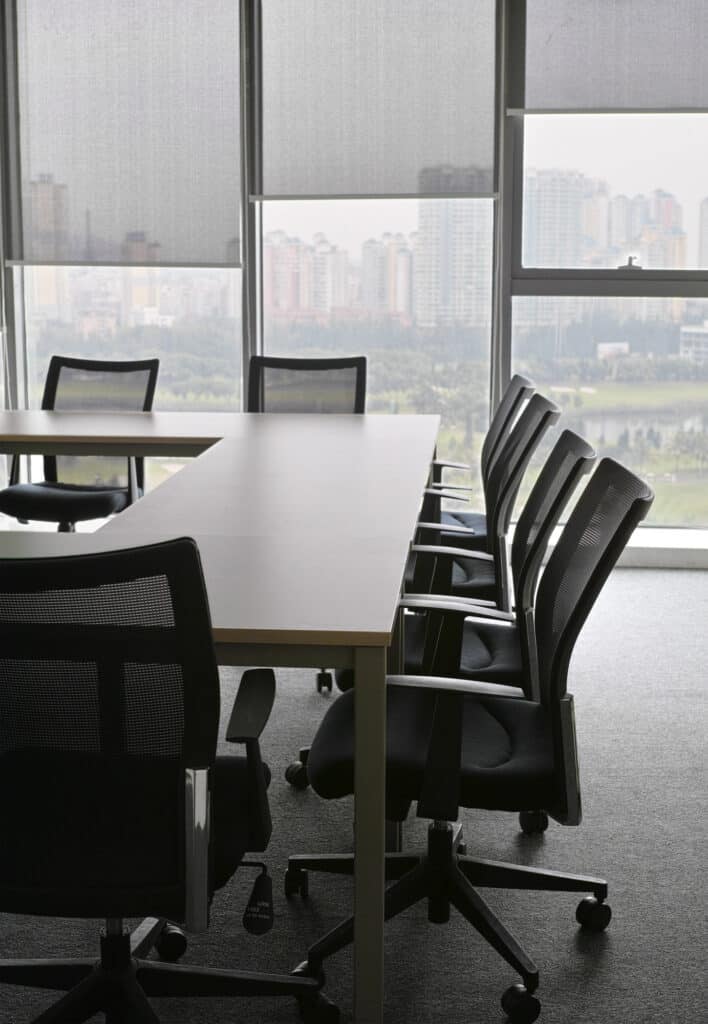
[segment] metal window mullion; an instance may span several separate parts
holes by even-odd
[[[526,7],[525,0],[500,0],[497,9],[497,90],[496,127],[498,148],[496,188],[501,195],[495,211],[495,245],[493,287],[493,333],[491,379],[491,412],[495,409],[511,376],[511,350],[512,328],[511,305],[513,271],[520,259],[521,242],[522,204],[519,170],[523,168],[523,124],[504,117],[508,102],[523,102],[525,65],[525,39]]]
[[[0,76],[0,254],[0,309],[3,343],[3,367],[6,403],[13,409],[27,405],[26,349],[24,345],[22,276],[15,273],[10,262],[10,258],[22,258],[23,251],[20,152],[17,8],[15,0],[8,0],[0,8],[0,52],[3,58],[3,70]]]
[[[251,201],[251,196],[262,192],[262,24],[260,0],[241,0],[240,38],[241,100],[241,203],[242,251],[242,409],[245,403],[248,367],[251,355],[262,351],[262,283],[261,264],[262,250],[261,205]]]
[[[548,269],[511,275],[511,296],[602,297],[708,298],[708,275],[702,272],[681,274],[674,272],[661,273],[657,271],[637,272],[634,276],[610,271],[606,273],[576,271],[561,271]]]

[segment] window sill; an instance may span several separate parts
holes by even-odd
[[[660,527],[640,527],[635,532],[619,560],[618,565],[635,568],[708,569],[708,529],[699,529]]]

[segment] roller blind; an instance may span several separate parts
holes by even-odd
[[[238,3],[227,0],[18,0],[18,43],[23,225],[23,252],[11,254],[15,259],[144,263],[229,264],[238,260],[239,204],[239,66]]]
[[[527,14],[526,36],[525,107],[532,109],[627,109],[693,107],[708,108],[708,62],[705,55],[708,32],[708,3],[703,0],[526,0]]]
[[[485,193],[493,189],[495,17],[492,0],[263,0],[263,193],[298,196]]]

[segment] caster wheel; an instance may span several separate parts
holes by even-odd
[[[308,897],[309,889],[309,885],[308,874],[306,870],[296,867],[289,867],[285,872],[284,886],[285,896],[288,898],[297,895],[304,899]]]
[[[600,932],[604,930],[610,922],[612,914],[611,908],[607,903],[601,902],[594,896],[590,896],[583,899],[579,904],[576,910],[576,919],[583,929],[595,932]]]
[[[331,694],[333,686],[332,677],[330,672],[323,670],[317,673],[316,680],[317,691],[320,693],[326,692]]]
[[[288,765],[285,771],[285,780],[294,788],[300,790],[308,789],[309,781],[306,767],[300,760],[292,762]]]
[[[548,827],[549,821],[547,813],[542,810],[537,811],[522,811],[519,815],[519,823],[523,832],[527,835],[542,834]]]
[[[463,841],[458,844],[456,851],[459,856],[466,856],[468,851],[467,843]]]
[[[184,932],[175,925],[168,923],[164,927],[154,945],[160,959],[165,962],[175,963],[181,958],[186,951],[187,947],[187,938]]]
[[[541,1009],[541,1005],[538,999],[534,996],[521,984],[516,984],[509,987],[502,996],[501,1005],[511,1024],[532,1024],[539,1016]]]

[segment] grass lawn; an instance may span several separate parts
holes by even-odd
[[[660,382],[653,381],[632,383],[602,383],[581,391],[578,386],[573,392],[554,392],[553,385],[546,385],[552,397],[563,406],[594,413],[605,412],[664,411],[708,409],[708,381],[678,382],[674,381]],[[577,397],[582,401],[580,406],[574,405]]]

